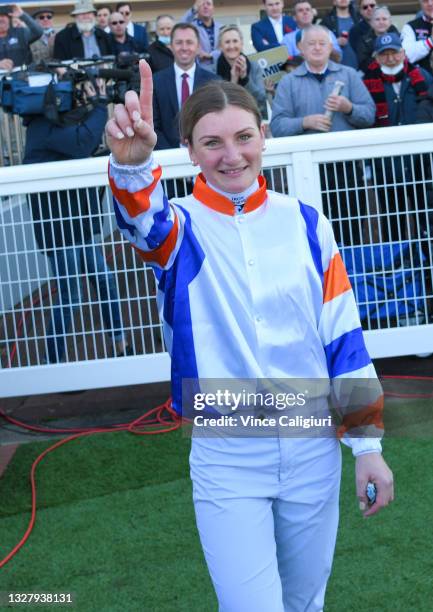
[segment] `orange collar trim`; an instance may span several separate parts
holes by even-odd
[[[202,172],[197,177],[193,190],[194,197],[206,206],[218,212],[232,216],[235,214],[235,208],[233,203],[230,199],[215,191],[208,186]],[[246,200],[243,211],[246,213],[251,212],[261,206],[267,198],[266,181],[262,175],[258,176],[259,188],[252,194]]]

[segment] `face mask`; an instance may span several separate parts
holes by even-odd
[[[388,67],[384,65],[381,66],[381,71],[386,75],[395,75],[399,73],[404,67],[404,63],[402,62],[396,66],[392,67]]]
[[[158,40],[162,43],[166,45],[169,45],[170,43],[170,36],[166,36],[160,35],[159,37],[158,35]]]

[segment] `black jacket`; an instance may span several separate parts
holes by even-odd
[[[43,251],[50,251],[55,247],[67,247],[86,243],[94,235],[100,233],[101,223],[97,188],[82,188],[74,190],[30,194],[29,204],[32,215],[34,232],[39,248]],[[27,127],[25,155],[23,163],[26,164],[86,158],[90,157],[101,141],[107,117],[107,107],[99,103],[78,125],[57,126],[43,116],[37,116],[31,119]]]
[[[53,57],[58,60],[65,60],[77,58],[84,58],[84,47],[81,36],[76,25],[72,24],[56,34]],[[112,50],[109,35],[97,26],[94,31],[97,43],[101,56],[112,54]]]
[[[360,18],[357,24],[353,26],[349,33],[349,42],[354,50],[356,51],[360,38],[368,32],[371,28],[368,22],[364,18]]]
[[[158,40],[157,40],[148,47],[148,52],[150,56],[149,62],[153,73],[157,72],[170,66],[174,63],[174,57],[172,52],[170,48],[166,45]]]
[[[433,30],[433,23],[427,21],[421,16],[411,21],[406,24],[414,30],[415,41],[426,40],[427,38],[432,36]],[[415,63],[424,69],[432,75],[432,68],[430,63],[431,55],[431,50],[426,56]]]
[[[145,52],[143,48],[139,41],[138,41],[127,33],[126,34],[126,38],[124,43],[119,43],[115,38],[111,31],[108,35],[110,40],[110,44],[113,54],[117,56],[121,53],[131,54],[134,53],[140,53]]]
[[[430,85],[427,96],[418,102],[418,108],[416,118],[416,123],[428,123],[433,122],[433,85]]]
[[[327,27],[331,31],[332,31],[337,38],[339,37],[338,24],[337,11],[335,6],[330,12],[326,14],[324,18],[321,20],[320,25]],[[359,22],[361,18],[352,3],[351,3],[349,7],[349,11],[355,25]]]
[[[373,29],[371,27],[364,35],[359,38],[358,45],[355,50],[357,55],[359,64],[359,68],[365,73],[369,65],[372,61],[372,53],[373,55],[375,41],[377,37]],[[391,25],[387,32],[400,34],[398,30],[395,26]]]

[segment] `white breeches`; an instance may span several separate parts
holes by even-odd
[[[223,437],[219,438],[193,438],[190,461],[196,519],[203,550],[218,599],[220,612],[317,612],[323,609],[326,585],[331,569],[338,523],[338,508],[341,471],[341,453],[339,443],[335,438],[244,438]]]

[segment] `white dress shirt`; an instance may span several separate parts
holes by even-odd
[[[280,44],[284,35],[283,28],[283,21],[282,16],[277,20],[271,17],[269,17],[269,19],[272,25],[275,32],[278,43],[279,42]]]

